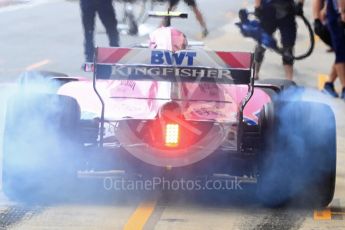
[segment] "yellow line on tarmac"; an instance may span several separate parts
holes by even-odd
[[[332,214],[337,215],[345,215],[345,212],[331,212]]]
[[[314,39],[316,43],[320,41],[320,40],[319,36],[315,35],[314,34]]]
[[[327,209],[323,210],[315,210],[314,213],[314,220],[331,220],[332,218],[332,216],[331,209]]]
[[[32,70],[36,69],[40,67],[50,63],[51,61],[48,59],[44,59],[46,60],[43,60],[39,62],[33,64],[26,67],[25,70],[29,71]]]
[[[143,229],[144,226],[152,214],[156,206],[157,202],[156,200],[154,201],[150,201],[144,202],[139,205],[136,210],[132,215],[125,226],[124,225],[124,230],[139,230]]]
[[[329,207],[328,209],[322,210],[315,210],[314,213],[314,220],[330,220],[332,219],[332,215],[345,215],[345,212],[339,211],[332,211]]]
[[[326,81],[328,81],[328,75],[323,74],[319,74],[318,77],[318,89],[321,90],[322,90]]]

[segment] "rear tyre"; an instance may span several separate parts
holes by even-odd
[[[3,148],[3,190],[8,197],[15,200],[29,202],[44,199],[64,197],[66,191],[72,186],[76,176],[76,172],[79,149],[78,135],[80,114],[80,109],[75,99],[66,96],[43,94],[17,94],[9,100],[7,108],[4,133]]]
[[[20,74],[18,81],[20,88],[21,86],[21,91],[24,90],[41,93],[55,93],[58,89],[60,87],[67,82],[75,80],[74,78],[70,78],[67,74],[57,72],[47,71],[27,71]]]
[[[267,206],[279,206],[290,202],[304,206],[321,207],[325,207],[332,201],[335,187],[336,169],[336,135],[335,131],[336,127],[334,114],[329,106],[323,104],[311,102],[278,102],[274,104],[274,115],[267,124],[266,141],[265,153],[262,157],[257,193],[258,197],[263,204]]]

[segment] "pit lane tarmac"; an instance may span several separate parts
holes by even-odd
[[[336,198],[329,209],[323,210],[316,210],[288,207],[272,209],[264,208],[249,197],[244,198],[241,194],[229,194],[228,199],[220,199],[211,195],[196,198],[187,195],[155,193],[150,196],[136,196],[125,194],[117,194],[116,196],[93,200],[75,202],[40,205],[2,204],[0,210],[0,229],[121,229],[239,229],[243,230],[256,229],[262,229],[266,230],[275,229],[344,229],[344,213],[342,201]]]

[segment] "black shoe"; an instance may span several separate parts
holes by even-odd
[[[337,98],[335,97],[339,97],[338,93],[335,91],[334,84],[330,82],[326,82],[322,91],[324,93],[331,96]]]

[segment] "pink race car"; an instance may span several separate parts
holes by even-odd
[[[335,142],[335,120],[332,110],[324,104],[298,101],[295,96],[304,91],[292,82],[284,80],[267,80],[263,82],[254,82],[252,53],[207,51],[203,49],[187,49],[187,43],[179,31],[169,27],[160,29],[151,36],[151,48],[97,48],[94,63],[85,66],[95,74],[92,80],[49,72],[28,73],[22,77],[19,92],[11,97],[8,103],[4,139],[3,168],[3,187],[6,194],[13,199],[35,198],[47,192],[47,180],[54,191],[65,187],[66,183],[73,184],[78,178],[107,176],[114,178],[135,178],[139,180],[155,177],[192,179],[196,178],[207,181],[217,181],[219,189],[224,190],[223,184],[235,180],[239,185],[256,184],[258,197],[267,205],[279,205],[295,199],[317,206],[326,206],[332,201],[335,184],[336,147]],[[205,190],[209,187],[199,186],[195,190]],[[161,34],[166,43],[157,39]]]

